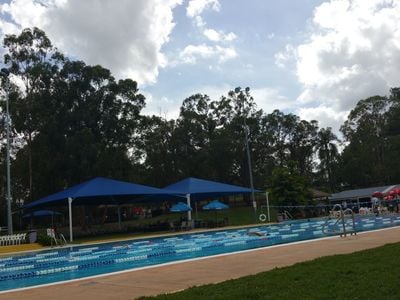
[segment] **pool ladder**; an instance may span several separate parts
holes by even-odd
[[[67,242],[63,234],[61,233],[57,236],[59,236],[59,239],[57,239],[55,235],[53,235],[49,238],[51,238],[51,247],[53,247],[53,240],[55,244],[55,246],[60,246],[67,245]],[[60,244],[59,242],[60,240]]]
[[[345,237],[349,234],[351,235],[355,235],[357,234],[356,230],[354,213],[352,209],[348,208],[344,210],[343,210],[341,205],[339,204],[335,204],[330,214],[330,215],[322,227],[322,232],[325,234],[337,234],[341,236],[341,237]],[[332,220],[332,216],[337,221],[332,225],[335,226],[342,227],[342,230],[333,231],[329,231],[326,227],[330,224],[328,223]],[[351,219],[351,227],[352,227],[349,231],[346,225],[346,220],[349,216]]]

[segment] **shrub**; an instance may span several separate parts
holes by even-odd
[[[43,246],[51,246],[52,244],[51,238],[47,235],[43,234],[39,234],[37,238],[37,242]]]

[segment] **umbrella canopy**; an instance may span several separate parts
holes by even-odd
[[[23,214],[23,218],[40,217],[54,216],[63,215],[60,213],[55,211],[47,210],[37,210],[39,211],[35,211],[27,213],[24,216]]]
[[[373,197],[382,198],[384,196],[382,192],[378,191],[375,191],[372,195]]]
[[[101,177],[98,177],[74,186],[25,205],[24,208],[30,208],[38,206],[62,205],[67,204],[68,198],[74,199],[74,204],[118,204],[132,200],[135,196],[154,195],[158,195],[167,194],[163,190],[143,185],[109,179]]]
[[[150,195],[164,195],[169,193],[160,189],[142,185],[99,177],[98,177],[74,186],[25,205],[23,208],[41,207],[53,205],[64,205],[68,204],[69,215],[70,241],[73,242],[72,221],[72,203],[77,204],[83,204],[88,205],[92,204],[96,205],[103,204],[117,204],[117,205],[135,200],[143,200],[143,196]]]
[[[213,200],[215,201],[212,201],[203,207],[204,210],[221,210],[228,209],[229,207],[229,206],[223,203],[218,200]]]
[[[198,201],[206,198],[231,195],[238,194],[243,194],[255,192],[260,192],[257,190],[252,190],[252,189],[239,186],[231,185],[218,182],[189,177],[176,183],[172,184],[168,186],[163,189],[166,193],[173,195],[185,195],[187,200],[187,204],[190,208],[190,201],[193,200]],[[191,213],[192,212],[188,211],[188,220],[191,220]]]
[[[185,203],[181,202],[180,202],[176,204],[171,207],[170,210],[172,212],[185,212],[190,211],[193,209]]]
[[[165,192],[169,192],[171,194],[178,193],[184,195],[190,195],[191,199],[198,200],[204,199],[206,198],[224,195],[245,194],[251,193],[252,189],[240,186],[226,184],[213,181],[206,180],[194,178],[190,177],[168,186],[163,189]],[[259,192],[258,190],[254,190],[254,192]]]

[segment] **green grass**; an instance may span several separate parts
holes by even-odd
[[[400,242],[373,249],[346,255],[340,255],[325,257],[283,268],[220,283],[191,288],[178,293],[153,297],[142,297],[141,299],[250,299],[369,299],[400,299],[400,291],[399,287],[400,279]]]

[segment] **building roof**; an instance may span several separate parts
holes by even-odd
[[[394,184],[396,185],[391,185],[375,187],[366,188],[360,189],[348,190],[337,193],[332,194],[329,198],[329,200],[333,201],[350,199],[365,198],[371,197],[373,193],[378,191],[379,192],[385,193],[395,188],[399,188],[400,184]]]
[[[318,190],[314,189],[310,188],[312,189],[309,189],[312,194],[313,199],[323,198],[327,198],[332,195],[331,194]]]

